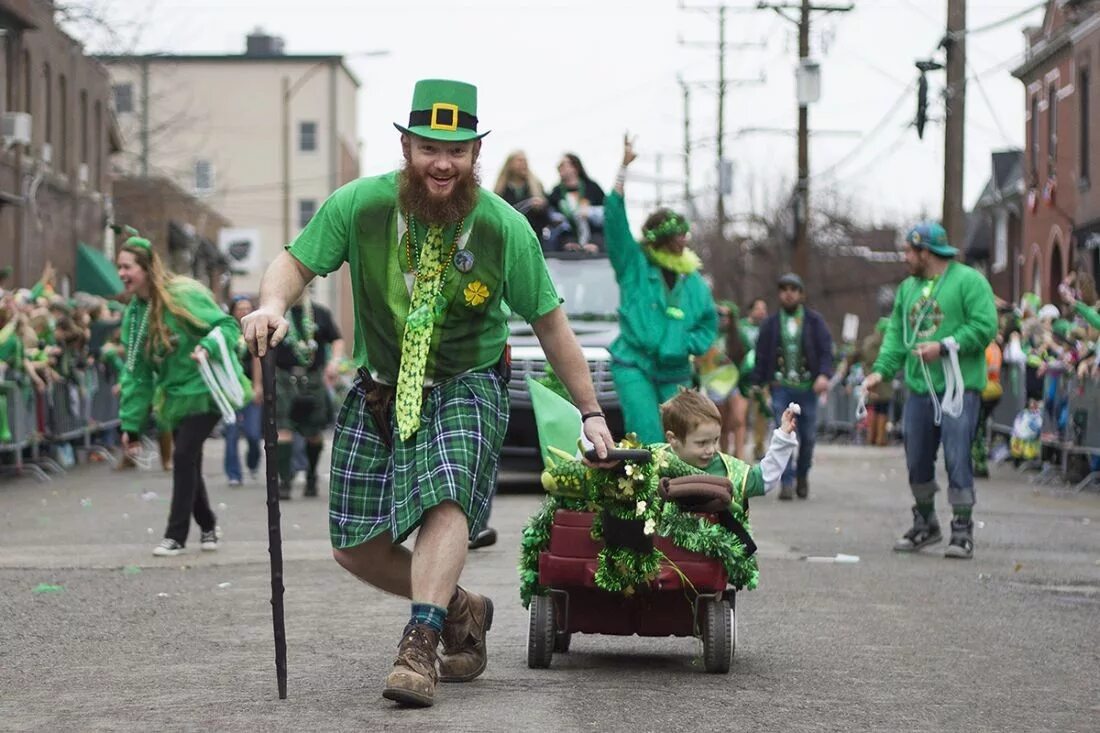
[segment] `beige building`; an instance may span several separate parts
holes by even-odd
[[[288,55],[283,52],[282,40],[257,32],[248,37],[246,51],[240,55],[153,55],[101,57],[111,72],[115,109],[126,144],[115,165],[126,175],[167,178],[233,222],[233,228],[221,231],[218,244],[233,262],[233,292],[256,293],[263,270],[289,239],[293,239],[332,190],[358,176],[357,99],[359,83],[340,55]],[[346,272],[318,281],[314,296],[332,308],[349,339],[351,335],[350,287]]]

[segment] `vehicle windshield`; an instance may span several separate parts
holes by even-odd
[[[619,304],[619,289],[609,260],[605,258],[561,259],[548,257],[546,261],[548,270],[560,296],[565,300],[563,307],[568,317],[597,320],[617,320],[617,311]]]

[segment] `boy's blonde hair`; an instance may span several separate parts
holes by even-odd
[[[686,435],[708,421],[721,425],[721,416],[717,407],[710,398],[694,390],[683,390],[660,406],[660,410],[663,429],[671,433],[681,440],[685,439]]]

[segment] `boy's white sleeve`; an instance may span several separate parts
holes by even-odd
[[[782,475],[788,464],[798,444],[796,434],[786,432],[778,428],[773,431],[771,441],[767,452],[761,461],[760,466],[765,493],[769,492],[779,485]]]

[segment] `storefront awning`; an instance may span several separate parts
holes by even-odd
[[[123,292],[123,285],[117,274],[116,268],[102,252],[83,243],[79,243],[77,251],[76,268],[76,290],[103,297],[113,297]]]

